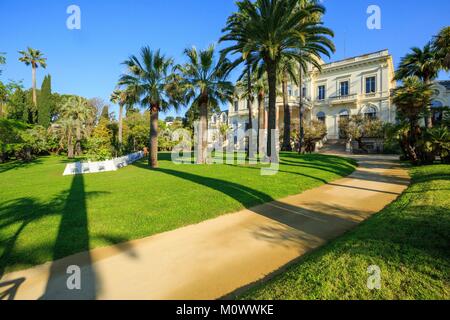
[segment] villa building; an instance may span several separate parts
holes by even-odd
[[[397,88],[394,79],[394,66],[392,57],[387,50],[381,51],[329,63],[323,63],[321,72],[311,66],[304,78],[303,87],[303,103],[306,121],[316,120],[323,121],[326,125],[329,139],[339,139],[339,120],[350,116],[359,114],[380,119],[385,122],[394,122],[396,111],[390,100],[390,90]],[[228,117],[230,126],[236,130],[240,128],[245,128],[248,122],[248,116],[247,101],[237,100],[229,108]],[[288,85],[289,104],[293,128],[299,128],[299,88],[293,84]],[[284,110],[281,95],[277,100],[277,124],[281,133],[283,128]],[[252,110],[254,118],[253,128],[258,128],[257,105],[256,100]],[[262,121],[267,127],[267,101],[266,104],[266,111]]]
[[[438,122],[442,120],[443,112],[438,108],[446,107],[450,107],[450,81],[436,81],[434,85],[433,84],[434,95],[432,103],[432,109],[434,109],[433,116],[433,121]]]

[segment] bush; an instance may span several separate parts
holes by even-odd
[[[19,121],[14,120],[0,119],[0,162],[4,162],[14,157],[18,160],[27,162],[32,160],[36,155],[48,154],[51,147],[51,145],[48,140],[48,134],[46,129],[40,126],[31,126]]]

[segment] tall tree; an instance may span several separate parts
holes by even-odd
[[[173,60],[164,55],[158,50],[154,52],[148,46],[141,49],[140,57],[132,56],[124,62],[128,69],[126,74],[121,77],[119,84],[130,88],[140,99],[140,104],[144,107],[149,109],[150,113],[150,154],[149,165],[153,168],[158,168],[158,128],[159,112],[166,111],[172,106],[177,107],[178,105],[174,95],[173,78],[170,73],[173,66]]]
[[[104,105],[102,108],[100,116],[101,119],[105,119],[109,121],[110,120],[109,107],[108,105]]]
[[[134,87],[130,87],[123,90],[117,89],[113,92],[111,96],[110,101],[119,105],[119,121],[118,136],[119,146],[121,147],[123,143],[123,111],[124,107],[128,107],[132,108],[138,99],[135,92],[130,91]]]
[[[32,69],[32,79],[33,99],[33,103],[35,107],[37,105],[36,82],[36,69],[40,66],[45,69],[47,65],[46,62],[47,59],[43,57],[43,53],[38,50],[33,49],[29,47],[28,47],[26,51],[19,51],[19,54],[23,55],[18,60],[24,63],[28,66],[31,65]]]
[[[5,53],[1,52],[0,53],[0,65],[2,65],[6,64],[6,60]],[[2,69],[0,69],[0,76],[2,73]]]
[[[438,35],[434,38],[433,43],[433,49],[436,54],[441,67],[448,72],[450,69],[450,26],[447,26],[440,31]]]
[[[91,106],[87,100],[81,97],[70,97],[61,109],[61,119],[67,130],[72,130],[67,132],[69,152],[68,153],[69,158],[74,155],[78,156],[82,155],[81,143],[83,139],[90,135],[95,119],[96,110]],[[73,144],[73,138],[75,138],[75,144]],[[75,150],[72,150],[73,146]]]
[[[253,128],[253,103],[255,99],[255,94],[254,87],[255,79],[254,74],[256,73],[252,71],[251,65],[247,65],[238,80],[236,84],[236,95],[238,99],[245,99],[247,103],[248,121],[247,130],[249,133],[248,139],[247,158],[249,159],[254,157],[254,154],[252,154],[253,148],[251,148],[252,142],[252,134],[249,134]]]
[[[423,81],[416,76],[411,76],[403,79],[403,85],[394,90],[393,101],[396,106],[400,116],[407,119],[409,123],[409,140],[406,147],[410,159],[414,164],[418,164],[420,159],[420,155],[417,149],[417,142],[420,132],[420,128],[418,122],[420,115],[423,110],[423,106],[431,104],[431,99],[433,92],[431,89],[431,84],[424,83]]]
[[[215,59],[215,47],[212,45],[205,50],[198,50],[194,47],[185,50],[185,55],[188,62],[176,68],[180,71],[180,80],[179,84],[186,104],[198,105],[200,110],[200,118],[198,140],[197,142],[199,150],[197,158],[197,163],[202,164],[206,163],[207,157],[207,133],[208,109],[212,106],[216,106],[227,101],[232,101],[234,90],[233,84],[227,80],[227,71],[229,68],[229,63],[228,59]]]
[[[253,2],[249,0],[237,1],[238,11],[228,18],[227,25],[223,30],[224,34],[220,41],[232,41],[234,43],[222,51],[222,55],[233,54],[241,55],[233,64],[234,68],[244,62],[250,62],[254,65],[263,64],[267,74],[269,89],[269,127],[267,145],[267,154],[272,161],[278,161],[277,154],[272,148],[272,130],[276,129],[277,74],[280,61],[284,57],[295,60],[301,64],[303,58],[299,51],[309,42],[314,42],[315,51],[313,54],[323,54],[329,56],[331,51],[334,51],[334,45],[328,37],[334,35],[331,30],[323,26],[320,22],[312,21],[311,15],[322,14],[326,11],[323,6],[315,4],[309,4],[303,7],[299,7],[299,0],[257,0]]]
[[[297,72],[297,68],[298,63],[294,60],[289,58],[283,57],[280,61],[278,70],[279,72],[278,77],[280,81],[282,90],[282,98],[283,102],[284,118],[283,143],[281,149],[283,151],[292,151],[291,140],[291,107],[289,104],[289,83],[293,83],[298,84]]]
[[[46,128],[50,127],[51,115],[52,105],[51,80],[51,76],[49,75],[44,78],[38,99],[38,124]]]
[[[395,76],[395,80],[402,80],[408,77],[416,76],[426,84],[431,84],[433,80],[437,78],[440,69],[439,62],[437,58],[436,52],[432,50],[432,46],[429,42],[423,49],[417,47],[413,47],[410,53],[403,57],[397,70]],[[433,126],[431,110],[431,105],[424,105],[423,107],[426,112],[425,121],[427,128],[432,128]]]

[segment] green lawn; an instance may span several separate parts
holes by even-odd
[[[30,164],[7,163],[0,166],[0,277],[3,273],[25,268],[63,257],[92,248],[106,246],[171,230],[292,194],[296,194],[349,174],[354,170],[354,162],[340,158],[321,155],[298,156],[293,153],[282,154],[280,172],[274,176],[261,176],[259,167],[249,166],[211,165],[207,166],[185,165],[176,165],[171,162],[168,154],[161,154],[160,170],[149,170],[143,161],[115,172],[69,177],[62,176],[67,160],[61,157],[43,157]]]
[[[450,166],[440,165],[411,169],[413,185],[395,202],[354,230],[307,256],[273,279],[249,291],[239,298],[244,299],[398,299],[450,299]],[[366,269],[371,265],[378,265],[381,269],[381,290],[370,291],[367,287],[368,274]]]

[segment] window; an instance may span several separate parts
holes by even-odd
[[[339,114],[340,121],[341,120],[350,118],[349,117],[349,111],[344,109],[345,110],[342,110]]]
[[[319,122],[320,121],[324,123],[325,123],[326,119],[326,116],[324,112],[320,112],[317,114],[317,118]]]
[[[376,91],[376,78],[374,77],[368,77],[366,78],[366,82],[365,93],[368,94],[375,93]]]
[[[305,97],[306,97],[306,87],[303,87],[302,90],[302,96]]]
[[[443,119],[443,103],[439,101],[435,100],[434,100],[431,105],[432,113],[432,119],[433,125],[437,125],[441,123]]]
[[[319,100],[323,100],[325,99],[326,89],[325,91],[325,87],[326,86],[322,85],[318,87],[318,98]]]
[[[234,111],[237,112],[238,112],[239,108],[239,101],[235,101],[234,106]]]
[[[294,96],[293,95],[292,87],[290,86],[288,86],[288,96],[290,97]]]
[[[365,110],[364,114],[365,118],[372,120],[376,119],[377,117],[377,109],[374,107],[367,107]]]
[[[349,94],[349,81],[344,81],[340,83],[340,96],[348,96]]]

